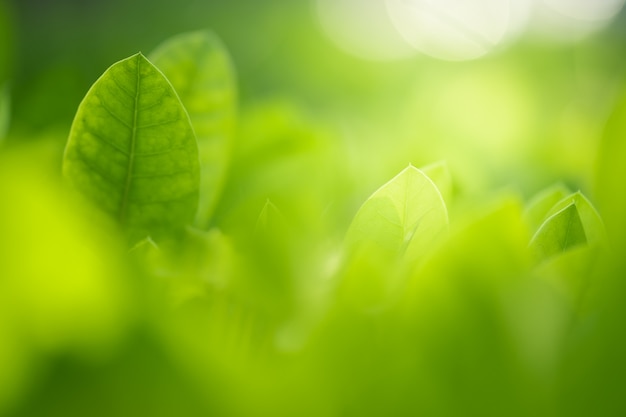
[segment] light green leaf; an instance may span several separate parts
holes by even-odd
[[[544,260],[556,255],[576,246],[586,244],[587,240],[581,219],[576,204],[571,201],[568,205],[550,216],[542,225],[535,234],[530,243],[530,247],[539,260]]]
[[[622,85],[622,95],[608,121],[601,141],[598,148],[594,186],[594,195],[597,199],[598,207],[603,215],[612,244],[616,247],[624,247],[626,243],[626,195],[623,191],[626,174],[626,126],[626,85]]]
[[[452,178],[447,163],[444,161],[439,161],[420,168],[422,172],[428,176],[438,188],[445,202],[449,203],[451,200],[453,191]]]
[[[566,186],[561,183],[557,183],[541,191],[531,198],[531,199],[528,203],[524,212],[524,217],[531,230],[534,234],[548,216],[548,214],[553,207],[557,203],[569,194],[570,194],[570,190]]]
[[[448,219],[446,206],[439,191],[431,179],[420,170],[412,166],[408,166],[394,178],[375,192],[360,208],[351,224],[346,237],[348,247],[366,246],[393,255],[404,254],[409,262],[421,257],[441,234],[447,229]]]
[[[63,172],[76,188],[103,210],[118,219],[133,239],[139,239],[148,235],[156,236],[176,231],[193,220],[198,202],[199,168],[197,143],[188,116],[170,83],[142,54],[136,54],[111,66],[93,85],[80,105],[72,126],[63,161]]]
[[[10,119],[10,98],[8,86],[6,83],[4,86],[0,87],[0,144],[5,137],[9,127]]]
[[[236,108],[236,84],[234,70],[227,52],[219,39],[209,31],[199,31],[179,35],[170,39],[158,47],[150,56],[151,61],[165,74],[174,87],[188,112],[198,140],[201,176],[199,205],[195,223],[198,227],[207,228],[223,186],[231,155]]]
[[[567,196],[555,204],[548,213],[548,216],[552,215],[561,210],[570,204],[575,204],[585,233],[587,243],[590,245],[597,244],[605,244],[607,240],[605,227],[602,219],[597,211],[588,199],[579,191]]]

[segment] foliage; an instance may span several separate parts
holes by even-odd
[[[339,415],[523,416],[622,415],[626,340],[617,330],[624,316],[624,205],[620,185],[626,152],[622,142],[624,99],[617,106],[600,143],[592,200],[560,183],[543,189],[526,202],[521,193],[509,190],[467,191],[468,180],[482,181],[453,155],[448,161],[401,169],[370,166],[377,183],[351,172],[349,151],[338,143],[327,121],[304,111],[291,101],[262,99],[238,113],[234,67],[223,43],[212,32],[196,31],[171,37],[148,55],[137,53],[112,65],[93,84],[78,107],[62,156],[42,145],[7,145],[0,148],[0,371],[0,415],[129,416],[134,415],[332,416]],[[50,174],[49,161],[62,166],[63,179]],[[1,114],[10,94],[6,88],[0,98]],[[9,140],[21,133],[11,125]],[[0,136],[7,123],[0,116]],[[597,198],[600,213],[590,202]]]

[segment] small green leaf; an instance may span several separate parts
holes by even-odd
[[[0,87],[0,144],[5,137],[9,127],[10,119],[10,100],[9,89],[7,84],[3,85],[5,86]]]
[[[149,235],[156,236],[177,231],[193,220],[198,202],[199,168],[197,143],[188,116],[170,83],[142,54],[136,54],[113,65],[95,82],[80,105],[73,123],[64,155],[63,172],[76,188],[103,210],[118,219],[133,239],[139,239]]]
[[[368,246],[392,255],[404,254],[409,262],[421,257],[441,234],[447,229],[448,219],[446,206],[438,189],[431,179],[420,170],[410,165],[375,192],[360,208],[351,224],[346,237],[348,247]]]
[[[567,196],[555,204],[548,213],[548,217],[572,203],[575,204],[583,226],[587,242],[589,245],[598,244],[605,244],[607,240],[605,227],[602,219],[597,211],[588,199],[579,191]]]
[[[165,74],[174,87],[188,112],[198,140],[201,176],[199,205],[195,223],[198,227],[207,228],[223,185],[231,156],[236,107],[236,85],[233,67],[226,49],[215,35],[208,31],[199,31],[179,35],[170,39],[158,47],[150,56],[151,61]]]
[[[282,227],[284,223],[284,219],[283,216],[276,206],[268,199],[265,204],[260,213],[256,223],[255,230],[256,233],[264,233],[274,228],[278,223]]]
[[[534,235],[529,246],[539,260],[544,260],[556,255],[576,246],[586,244],[587,240],[581,219],[576,205],[572,200],[569,204],[552,215],[546,220]]]
[[[529,226],[532,233],[535,233],[548,216],[548,214],[553,207],[557,203],[569,194],[570,194],[570,190],[566,186],[561,183],[557,183],[537,193],[528,203],[524,212],[524,217]]]

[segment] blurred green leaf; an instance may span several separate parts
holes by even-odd
[[[328,208],[335,208],[340,198],[345,198],[345,159],[341,148],[337,146],[338,138],[329,135],[323,124],[291,100],[281,99],[261,100],[243,110],[232,162],[225,189],[216,212],[216,223],[226,231],[240,230],[244,235],[253,229],[261,208],[269,198],[291,222],[297,223],[302,237],[311,233],[321,233],[324,229],[326,220],[323,216],[334,212]]]
[[[80,105],[72,126],[65,153],[63,164],[64,175],[84,194],[106,212],[118,219],[134,240],[150,235],[157,236],[175,231],[192,221],[197,209],[199,176],[198,150],[193,130],[186,112],[170,83],[142,54],[136,54],[111,66],[94,84]]]
[[[420,170],[410,165],[372,194],[362,205],[354,217],[345,237],[345,258],[341,275],[341,292],[355,307],[369,309],[382,307],[392,301],[405,280],[406,271],[422,261],[438,241],[448,226],[447,210],[439,191],[432,181]]]
[[[421,258],[448,227],[447,209],[437,186],[420,170],[410,165],[395,177],[372,194],[357,212],[346,235],[347,248],[357,248],[364,245],[391,255],[404,255],[409,262]]]
[[[605,244],[607,239],[605,227],[602,219],[597,211],[588,199],[579,191],[566,196],[562,199],[551,208],[547,214],[549,217],[567,206],[571,203],[575,204],[579,216],[583,227],[587,243],[590,245],[601,244]]]
[[[626,89],[622,88],[621,96],[616,104],[608,121],[598,149],[598,156],[596,162],[594,189],[600,211],[606,223],[607,229],[612,243],[621,248],[626,247],[626,215],[626,193],[620,191],[624,186],[623,181],[626,176],[626,128]]]
[[[255,233],[267,233],[273,229],[275,229],[278,221],[279,226],[284,228],[284,220],[283,216],[275,205],[268,199],[262,209],[257,221],[255,229]]]
[[[420,170],[430,178],[440,191],[443,199],[446,204],[450,204],[453,193],[453,186],[452,177],[448,165],[445,161],[439,161],[420,168]]]
[[[547,259],[536,267],[534,273],[551,284],[562,297],[569,303],[572,313],[575,313],[580,307],[591,276],[591,272],[595,261],[598,256],[597,248],[583,245],[578,245],[556,256]]]
[[[123,262],[123,251],[119,242],[107,228],[110,224],[88,210],[59,184],[46,168],[42,157],[27,146],[26,150],[3,152],[0,158],[0,266],[0,370],[0,414],[4,416],[4,406],[25,390],[33,383],[42,359],[54,355],[71,355],[84,361],[97,361],[109,356],[126,333],[138,306],[130,303],[131,277]]]
[[[586,244],[587,240],[584,228],[576,205],[572,200],[568,205],[553,214],[542,224],[533,237],[530,243],[531,249],[539,260],[544,260],[560,253],[564,252],[573,247]]]
[[[541,191],[533,197],[528,203],[524,212],[524,218],[528,223],[532,232],[534,233],[546,219],[550,211],[554,206],[557,203],[569,194],[570,194],[570,190],[566,186],[561,183],[557,183]]]
[[[454,416],[462,415],[499,416],[551,415],[546,407],[546,394],[551,388],[551,380],[546,377],[557,348],[563,325],[558,305],[554,305],[546,285],[538,280],[530,280],[527,274],[531,265],[527,250],[528,232],[522,217],[522,206],[518,198],[504,197],[475,213],[466,214],[465,224],[455,226],[447,238],[422,267],[411,274],[396,316],[385,325],[391,329],[396,326],[394,339],[388,345],[392,353],[387,356],[396,367],[398,375],[405,375],[406,397],[412,391],[419,401],[407,402],[409,406],[422,411],[407,414]]]
[[[198,142],[200,162],[200,190],[199,205],[195,223],[198,227],[205,228],[209,222],[225,181],[225,176],[230,162],[236,108],[236,84],[234,70],[229,56],[221,41],[210,31],[199,31],[179,35],[167,40],[149,55],[150,60],[162,71],[172,84],[189,114]]]
[[[11,114],[10,107],[10,96],[9,91],[8,84],[4,84],[6,85],[0,86],[0,144],[5,137],[9,127]]]

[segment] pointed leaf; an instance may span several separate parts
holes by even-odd
[[[191,222],[196,211],[198,198],[199,170],[197,144],[188,116],[170,83],[143,55],[137,54],[112,65],[93,85],[80,105],[72,126],[63,161],[63,174],[85,195],[106,212],[118,219],[132,238],[137,239],[150,235],[154,236],[174,231]]]
[[[578,192],[571,194],[557,202],[551,209],[548,214],[549,216],[559,211],[571,203],[575,204],[580,217],[587,241],[588,244],[604,244],[607,240],[605,227],[602,219],[597,211],[588,199],[579,191]]]
[[[236,101],[236,89],[234,72],[229,55],[219,39],[209,31],[199,31],[184,34],[171,38],[156,49],[150,56],[151,61],[166,75],[178,93],[181,100],[188,112],[198,140],[201,173],[199,206],[196,218],[196,225],[203,228],[207,226],[224,183],[232,149]]]
[[[567,206],[549,217],[541,226],[533,237],[530,243],[530,248],[535,254],[538,260],[544,260],[563,252],[573,247],[586,244],[587,241],[579,213],[573,201]]]
[[[420,258],[443,231],[447,229],[448,221],[446,206],[439,191],[433,182],[422,171],[410,165],[390,181],[379,189],[362,205],[352,222],[347,234],[346,241],[349,247],[369,246],[392,256],[405,254],[408,261]]]
[[[557,183],[537,193],[528,203],[524,213],[524,217],[530,227],[531,233],[535,233],[548,216],[548,214],[553,207],[557,203],[569,194],[570,194],[570,190],[566,186],[561,183]]]
[[[282,214],[274,204],[268,199],[265,204],[260,213],[256,223],[255,229],[255,233],[266,233],[272,230],[277,226],[282,227],[284,226],[284,219]]]
[[[449,203],[451,201],[453,189],[452,178],[447,163],[444,161],[439,161],[420,168],[422,172],[428,176],[438,188],[445,202]]]

